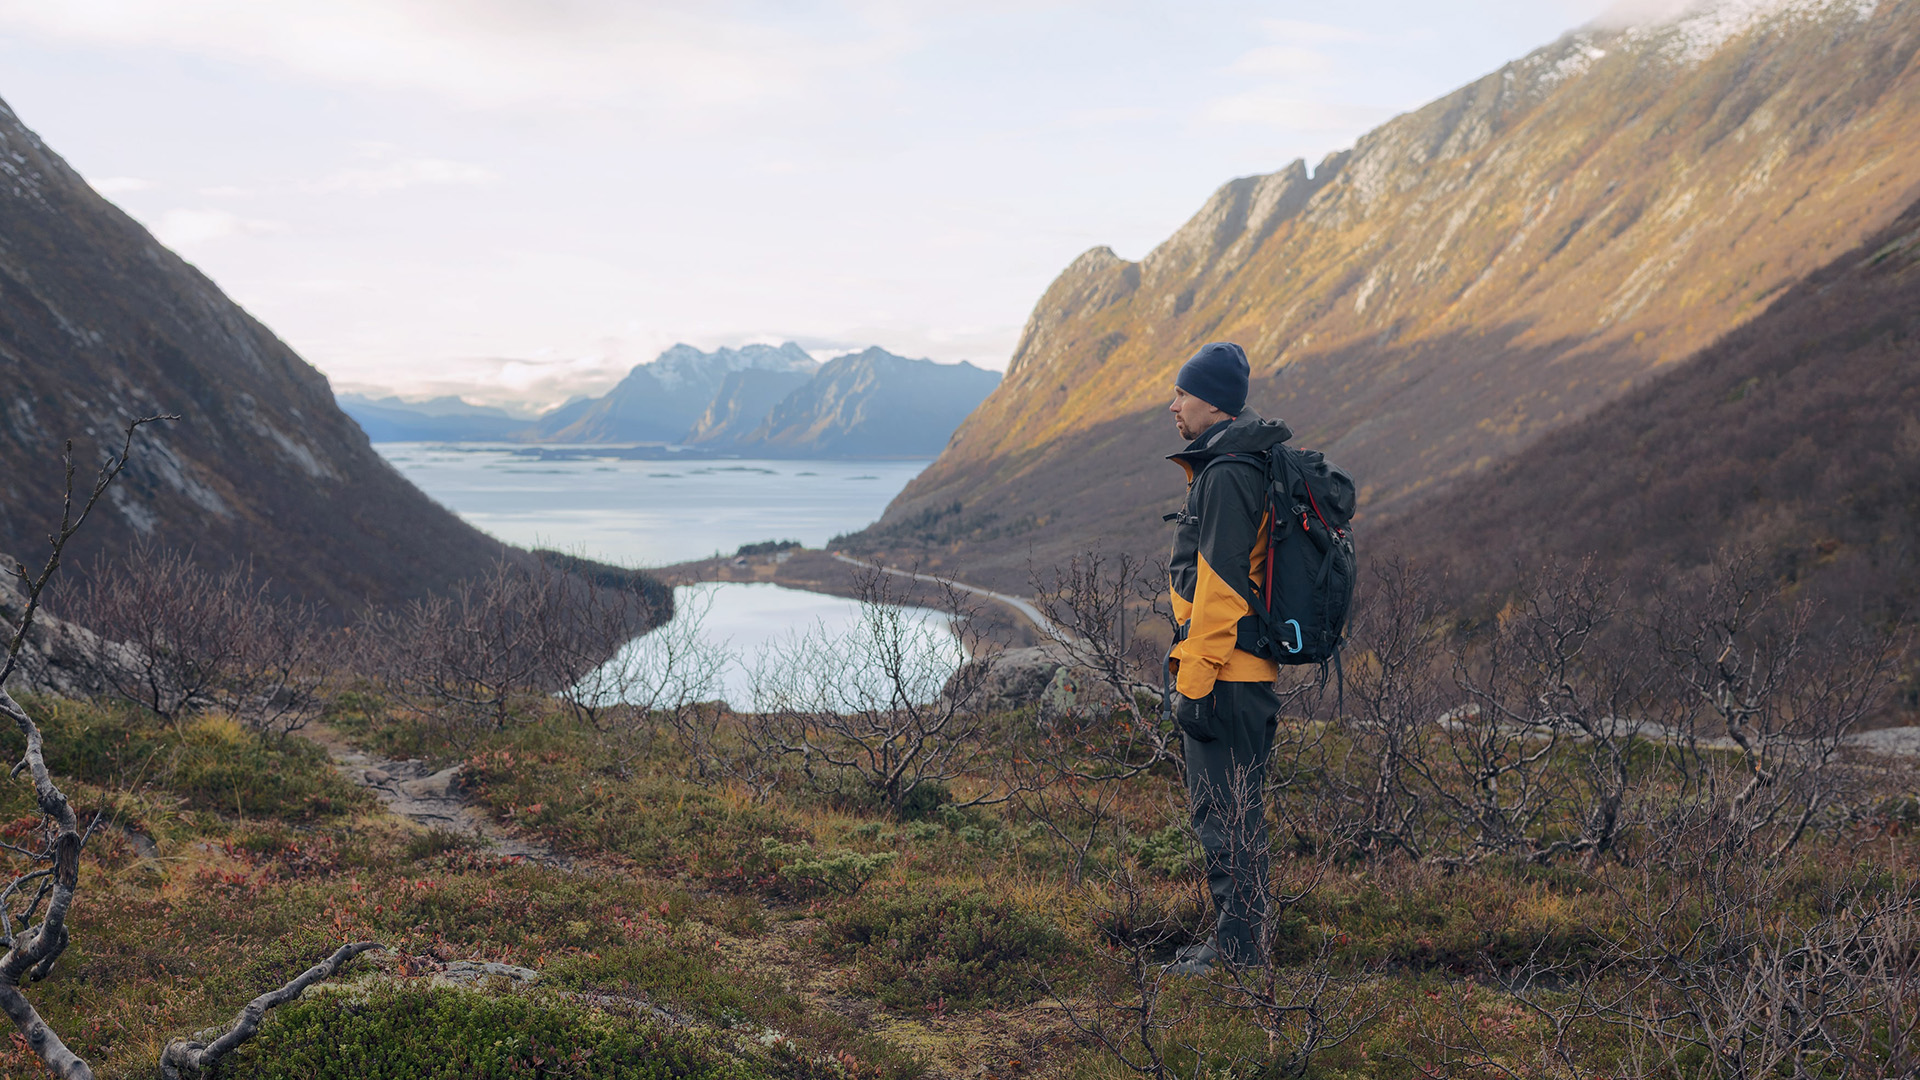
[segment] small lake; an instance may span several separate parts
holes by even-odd
[[[467,443],[379,443],[374,448],[420,489],[473,525],[510,544],[553,549],[627,567],[661,566],[735,552],[742,544],[789,538],[817,548],[836,535],[857,530],[877,520],[887,505],[929,462],[714,459],[634,459],[610,448]]]
[[[724,700],[737,711],[760,711],[778,704],[783,694],[794,707],[830,708],[839,711],[888,701],[893,684],[877,669],[873,658],[888,651],[876,648],[875,629],[855,600],[763,583],[709,582],[675,588],[675,617],[669,624],[629,643],[601,672],[599,685],[609,688],[608,696],[662,707],[678,695],[688,700]],[[966,656],[945,614],[927,608],[900,607],[894,637],[908,661],[901,666],[915,674],[900,687],[916,703],[932,700]]]

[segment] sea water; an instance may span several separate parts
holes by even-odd
[[[512,545],[549,548],[632,568],[669,565],[734,552],[743,544],[787,538],[820,548],[833,536],[871,524],[928,461],[876,461],[626,458],[617,450],[589,447],[531,447],[509,444],[379,443],[374,447],[416,486],[471,524]]]
[[[554,549],[628,567],[662,566],[733,552],[745,543],[790,538],[813,548],[870,524],[928,462],[711,459],[632,459],[596,448],[417,442],[374,445],[407,479],[472,525],[510,544]],[[805,657],[859,654],[873,615],[849,599],[767,583],[709,583],[675,588],[676,615],[669,624],[631,642],[596,675],[596,683],[630,699],[689,693],[745,711],[777,704],[770,698],[798,693],[871,695],[889,691],[886,677],[838,662],[833,683],[797,684],[793,676]],[[906,692],[918,700],[930,699],[964,657],[944,615],[922,608],[896,608],[913,678]],[[687,650],[714,663],[672,671],[671,653]]]
[[[590,688],[604,688],[604,696],[665,708],[679,701],[725,700],[736,711],[851,711],[885,707],[898,696],[918,703],[933,700],[967,656],[945,613],[918,607],[868,608],[851,599],[764,583],[705,582],[674,589],[675,615],[667,625],[636,639],[586,682]],[[897,663],[880,663],[881,657],[899,658]]]

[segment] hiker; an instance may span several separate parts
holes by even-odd
[[[1290,438],[1284,422],[1263,420],[1246,406],[1250,365],[1239,345],[1218,341],[1204,346],[1179,369],[1170,406],[1178,433],[1190,445],[1169,457],[1186,471],[1190,491],[1183,512],[1168,517],[1177,522],[1170,566],[1171,605],[1179,628],[1168,662],[1173,716],[1181,729],[1192,821],[1205,854],[1205,868],[1217,915],[1212,939],[1182,949],[1168,970],[1197,975],[1222,962],[1238,967],[1264,966],[1267,856],[1263,787],[1278,720],[1277,663],[1240,648],[1242,623],[1265,582],[1269,520],[1265,452]]]

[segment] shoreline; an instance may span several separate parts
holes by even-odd
[[[656,568],[647,572],[669,588],[708,582],[765,583],[857,600],[861,597],[860,577],[870,567],[849,556],[822,549],[797,548],[775,554],[708,558]],[[985,593],[967,620],[965,632],[993,651],[1004,648],[1019,648],[1041,643],[1046,638],[1027,615],[996,594],[956,582],[962,591],[971,595]],[[910,578],[907,571],[883,566],[892,602],[941,609],[938,587],[927,580]]]

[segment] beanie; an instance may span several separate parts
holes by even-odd
[[[1237,417],[1245,408],[1249,377],[1249,365],[1242,347],[1230,342],[1213,342],[1205,345],[1182,366],[1176,378],[1176,386],[1227,414]]]

